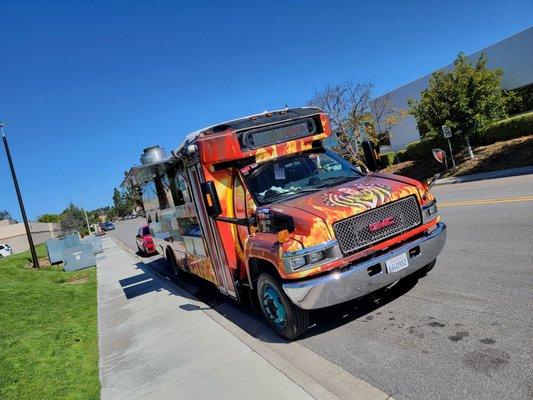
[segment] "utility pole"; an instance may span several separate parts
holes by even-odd
[[[7,157],[17,196],[21,213],[25,227],[27,238],[29,245],[32,257],[33,263],[34,268],[39,268],[39,264],[33,241],[31,233],[29,224],[27,218],[23,201],[19,186],[14,167],[8,144],[7,138],[5,135],[4,130],[5,124],[0,122],[0,130],[2,134],[3,141]]]
[[[90,235],[91,234],[89,220],[88,221],[88,216],[84,202],[84,199],[83,194],[89,189],[94,186],[94,184],[89,186],[80,192],[81,200],[86,222],[87,227],[88,231],[88,235]]]

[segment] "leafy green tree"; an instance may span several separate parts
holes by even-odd
[[[0,210],[0,220],[8,219],[12,219],[11,215],[10,214],[7,210]]]
[[[461,130],[464,135],[474,137],[485,127],[492,122],[499,120],[507,116],[508,105],[511,100],[504,92],[501,87],[502,69],[487,69],[487,60],[483,53],[473,66],[469,60],[463,53],[459,53],[452,70],[446,71],[438,71],[432,74],[429,83],[428,88],[422,91],[420,100],[409,99],[410,113],[416,118],[420,132],[423,137],[428,134],[432,136],[440,134],[442,125],[448,125],[454,131]]]
[[[48,213],[46,214],[44,214],[38,217],[38,221],[40,222],[51,223],[59,223],[61,220],[61,215]]]
[[[68,233],[79,231],[86,230],[86,225],[85,216],[83,210],[72,203],[71,202],[63,212],[62,211],[60,225],[63,232]]]
[[[123,217],[127,215],[132,213],[135,207],[137,200],[133,196],[129,195],[127,191],[121,191],[117,188],[114,188],[113,195],[114,211],[118,217]]]
[[[113,221],[117,218],[117,214],[115,208],[113,207],[111,208],[110,208],[107,214],[107,220],[112,221]]]

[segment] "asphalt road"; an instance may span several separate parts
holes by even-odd
[[[533,212],[533,175],[434,187],[439,202],[442,219],[448,226],[448,241],[433,271],[417,282],[406,282],[387,292],[335,307],[314,312],[312,318],[313,326],[298,342],[343,369],[399,399],[533,399],[532,348],[532,333]],[[116,231],[111,234],[135,249],[135,233],[141,221],[131,220],[118,223]],[[224,307],[242,315],[248,312],[227,301]],[[194,283],[186,282],[186,289],[195,291]],[[150,257],[145,260],[152,263],[157,257]]]

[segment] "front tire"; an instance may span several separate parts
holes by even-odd
[[[257,293],[260,308],[265,319],[275,332],[284,338],[289,340],[293,340],[302,334],[308,329],[309,323],[309,312],[298,307],[292,303],[283,290],[277,279],[266,273],[262,273],[257,280]]]

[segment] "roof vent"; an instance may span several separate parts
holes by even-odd
[[[167,159],[166,153],[164,149],[158,146],[153,146],[144,149],[142,154],[140,158],[141,164],[144,165],[150,164],[162,161]]]

